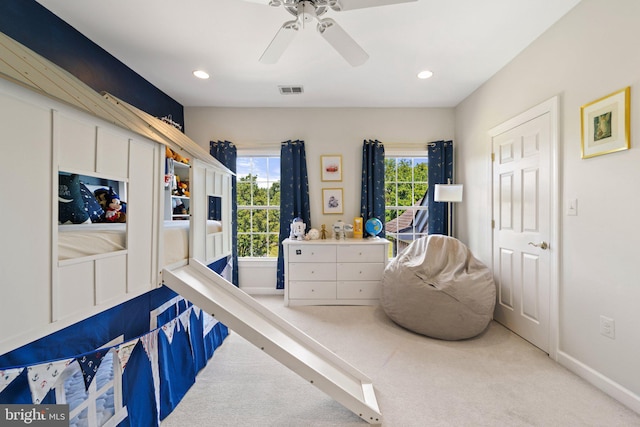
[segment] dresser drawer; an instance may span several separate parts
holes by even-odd
[[[350,282],[338,282],[337,287],[337,299],[379,299],[381,292],[381,281],[352,281]]]
[[[385,253],[386,245],[378,244],[357,244],[353,245],[341,245],[337,247],[337,262],[383,262],[385,258]]]
[[[310,262],[323,263],[336,262],[336,245],[324,245],[302,244],[290,244],[288,251],[288,259],[290,263],[301,262]]]
[[[323,280],[336,281],[336,263],[289,263],[288,280],[305,281],[318,281]]]
[[[297,281],[290,281],[289,284],[288,294],[290,299],[329,299],[336,300],[336,281],[331,282],[305,281],[301,282]]]
[[[371,280],[378,281],[382,278],[384,270],[384,263],[381,262],[377,263],[341,263],[343,262],[337,264],[337,280],[342,281],[350,281],[348,280],[362,281]]]

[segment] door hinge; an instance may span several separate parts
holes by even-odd
[[[491,161],[494,162],[495,160],[495,153],[491,153]]]
[[[495,227],[495,220],[491,220],[491,228],[494,229]]]

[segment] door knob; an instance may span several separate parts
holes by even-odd
[[[528,245],[541,248],[543,250],[545,250],[549,248],[549,245],[545,242],[544,241],[539,244],[536,244],[532,242],[529,242]]]

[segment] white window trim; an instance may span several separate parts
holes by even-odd
[[[275,157],[280,158],[280,152],[279,148],[281,143],[276,144],[264,144],[267,146],[263,148],[245,148],[243,149],[237,148],[237,157],[269,157],[273,158]],[[238,259],[239,264],[243,262],[256,263],[259,261],[265,261],[276,262],[278,257],[258,257],[254,256],[244,257],[239,256]],[[268,206],[250,205],[249,209],[257,209],[280,210],[280,206]],[[238,203],[237,208],[239,211],[241,207],[246,210],[245,205],[239,205]],[[271,233],[249,233],[249,235],[260,234],[273,234]],[[241,233],[246,235],[248,233]],[[281,176],[280,181],[281,183]]]
[[[115,348],[111,348],[113,367],[113,380],[109,381],[98,390],[96,381],[92,381],[87,391],[88,393],[87,399],[81,403],[69,413],[69,421],[72,420],[85,409],[88,409],[88,415],[87,419],[89,427],[97,427],[97,421],[96,400],[110,388],[113,387],[114,391],[114,415],[101,427],[115,427],[129,415],[126,406],[123,406],[122,383],[122,377],[123,371],[117,354]],[[67,400],[65,390],[65,383],[67,379],[81,370],[79,363],[74,363],[65,370],[55,387],[56,402],[59,404],[66,404]],[[120,336],[99,348],[104,348],[116,346],[124,341],[124,336]]]
[[[412,158],[421,157],[428,158],[427,144],[423,145],[409,148],[405,147],[399,148],[394,150],[393,148],[389,149],[385,148],[385,159],[394,158]],[[412,208],[419,210],[428,210],[428,207],[413,206],[409,207],[403,206],[399,206],[395,205],[391,206],[385,204],[385,209],[393,209],[397,210],[401,208],[407,209]],[[390,259],[394,259],[397,255],[396,253],[395,256],[391,256]],[[389,234],[395,234],[394,232]]]

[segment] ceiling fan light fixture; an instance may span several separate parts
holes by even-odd
[[[316,9],[313,3],[306,1],[301,1],[297,6],[297,13],[298,18],[302,24],[310,22],[318,19]]]
[[[194,70],[193,73],[194,76],[200,79],[209,79],[210,75],[206,72],[203,70]]]
[[[423,70],[417,74],[417,77],[420,79],[428,79],[432,77],[433,76],[433,72],[429,70]]]

